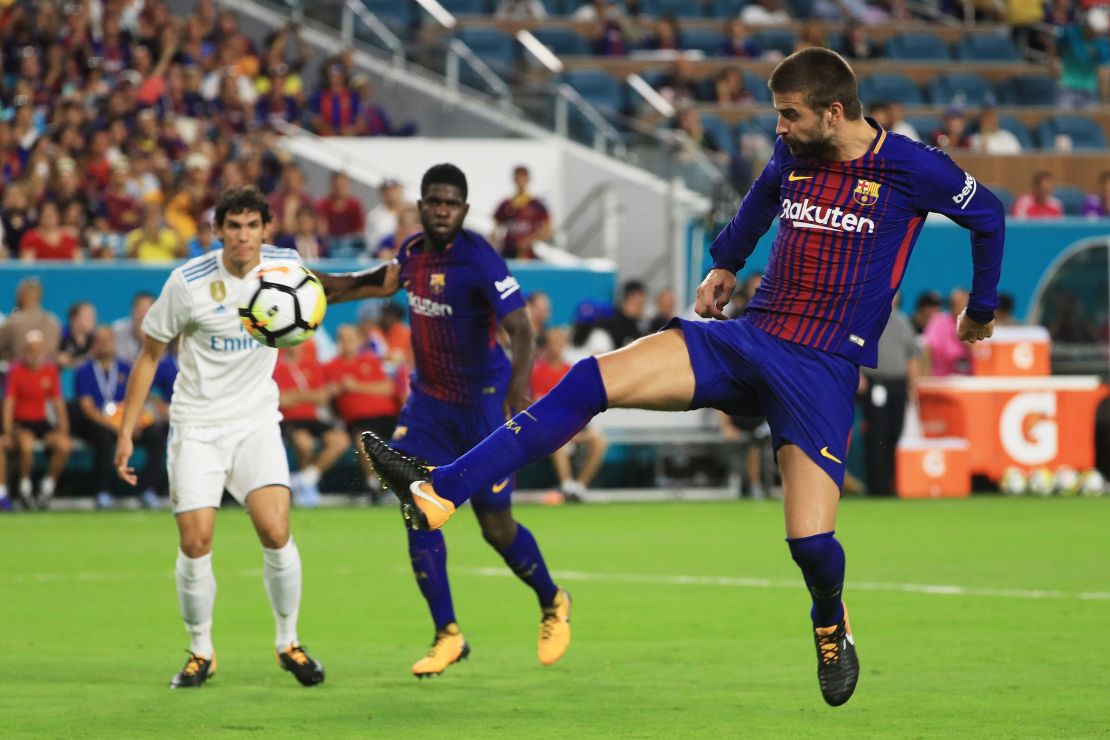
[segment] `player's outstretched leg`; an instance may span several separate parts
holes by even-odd
[[[376,471],[402,501],[402,511],[413,528],[439,529],[453,515],[456,509],[476,491],[487,490],[530,462],[547,456],[564,445],[596,415],[607,408],[607,396],[597,359],[591,357],[578,362],[551,392],[507,422],[475,447],[451,464],[433,469],[421,461],[406,456],[390,448],[379,438],[368,432],[363,435],[364,447]]]
[[[414,575],[419,588],[428,605],[436,630],[432,645],[428,652],[412,666],[412,674],[418,678],[440,674],[450,665],[466,657],[469,653],[469,648],[457,625],[446,567],[447,561],[446,545],[442,532],[410,531],[408,533],[409,553]]]
[[[819,684],[825,701],[832,706],[839,706],[847,702],[854,692],[859,674],[859,664],[846,610],[841,599],[845,570],[845,556],[842,548],[832,531],[811,536],[787,540],[794,560],[800,567],[813,600],[811,612],[817,656]]]

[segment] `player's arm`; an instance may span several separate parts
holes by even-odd
[[[509,335],[512,364],[512,371],[506,398],[507,413],[515,413],[527,407],[530,402],[529,391],[535,344],[534,334],[525,308],[518,308],[501,317],[500,326]]]
[[[122,422],[118,432],[115,462],[119,476],[131,485],[136,485],[137,477],[128,462],[133,450],[133,438],[135,427],[150,391],[160,360],[168,345],[145,334],[143,346],[136,359],[128,379],[123,408]]]
[[[399,279],[400,265],[395,259],[375,267],[354,273],[334,274],[318,272],[316,274],[324,288],[327,301],[332,304],[368,298],[392,296],[399,288]]]
[[[946,155],[936,150],[928,150],[928,158],[922,160],[913,178],[915,189],[915,205],[918,209],[941,213],[971,232],[973,276],[967,309],[957,318],[957,335],[961,341],[973,343],[992,336],[994,326],[994,312],[998,305],[997,286],[1000,278],[1005,238],[1005,210],[998,198]]]
[[[781,175],[778,150],[782,145],[777,143],[776,151],[750,189],[733,219],[720,233],[709,250],[713,260],[712,268],[697,290],[695,310],[698,315],[707,318],[726,319],[723,309],[727,306],[736,284],[735,274],[741,269],[761,238],[770,227],[778,211]]]

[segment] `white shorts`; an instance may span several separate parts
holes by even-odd
[[[219,508],[224,489],[243,505],[251,492],[267,486],[290,486],[290,481],[287,457],[278,422],[272,418],[216,427],[212,426],[170,425],[167,449],[167,464],[171,501],[175,514],[203,508]]]

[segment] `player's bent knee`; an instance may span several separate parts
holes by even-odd
[[[211,551],[212,537],[211,533],[191,533],[187,534],[183,533],[180,538],[179,545],[182,552],[189,558],[197,558],[206,555]]]
[[[517,525],[510,512],[500,512],[493,514],[485,514],[479,515],[479,522],[483,537],[487,543],[497,549],[505,549],[511,545],[516,536]]]

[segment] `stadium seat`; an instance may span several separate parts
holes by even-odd
[[[588,102],[602,111],[608,113],[620,112],[624,107],[624,102],[622,86],[613,76],[606,72],[597,70],[568,71],[559,77],[558,81],[567,84],[576,91]]]
[[[929,97],[932,103],[939,106],[960,105],[981,106],[995,101],[995,94],[987,80],[978,74],[970,73],[948,73],[936,77],[929,84],[927,89]]]
[[[361,0],[368,10],[396,31],[406,32],[413,25],[415,16],[412,2],[397,2],[397,0]]]
[[[743,7],[749,4],[749,0],[710,0],[708,7],[709,14],[714,17],[719,18],[733,18],[738,17]]]
[[[1047,119],[1039,124],[1036,129],[1036,139],[1040,147],[1046,149],[1055,149],[1057,135],[1067,135],[1071,141],[1071,149],[1079,150],[1106,149],[1105,133],[1100,125],[1091,119],[1079,116],[1070,116],[1064,115]]]
[[[708,137],[712,139],[722,151],[732,156],[736,156],[737,152],[736,137],[728,125],[716,116],[709,114],[701,114],[702,126]]]
[[[572,29],[546,28],[533,31],[534,36],[558,56],[574,56],[587,55],[591,52],[588,42]]]
[[[777,113],[762,113],[751,117],[737,124],[736,131],[737,138],[746,134],[752,134],[763,135],[773,142],[777,137],[776,131],[777,121]]]
[[[843,53],[845,46],[845,35],[839,31],[831,31],[826,34],[826,47],[838,53]]]
[[[796,42],[796,34],[792,29],[778,28],[769,28],[755,32],[752,36],[752,40],[762,52],[777,51],[785,56],[793,53]]]
[[[756,102],[763,103],[770,103],[772,98],[770,91],[767,85],[767,80],[748,69],[743,69],[742,74],[745,89],[752,94]]]
[[[439,0],[439,3],[449,12],[454,15],[486,15],[491,11],[485,0]]]
[[[911,60],[943,61],[951,58],[948,48],[940,37],[928,32],[909,32],[892,37],[886,44],[886,54],[890,59]]]
[[[905,115],[904,120],[914,128],[922,140],[928,141],[932,132],[941,128],[942,122],[939,116],[933,115]]]
[[[998,84],[997,91],[1000,102],[1007,105],[1024,105],[1055,106],[1058,98],[1058,88],[1056,78],[1039,75],[1018,75]]]
[[[888,73],[876,73],[869,76],[860,81],[859,88],[861,101],[866,105],[879,102],[899,102],[905,105],[920,105],[924,103],[923,97],[920,89],[909,77],[900,73],[892,72]]]
[[[1065,216],[1078,216],[1082,215],[1083,204],[1087,194],[1080,188],[1069,185],[1059,185],[1054,190],[1054,195],[1062,202],[1064,209]]]
[[[479,28],[469,29],[465,28],[455,33],[455,38],[464,43],[496,73],[503,78],[507,77],[516,52],[514,40],[507,34],[499,30]]]
[[[955,52],[957,59],[968,61],[977,61],[1016,62],[1021,61],[1021,56],[1014,42],[1008,35],[1000,34],[970,34],[955,45]]]
[[[641,9],[644,14],[657,18],[668,16],[674,16],[680,18],[704,18],[701,0],[642,0]]]
[[[681,42],[685,49],[702,51],[708,57],[719,56],[724,39],[723,34],[715,29],[700,29],[681,30]]]
[[[1018,117],[1013,114],[1004,112],[999,112],[998,116],[1000,128],[1010,132],[1016,137],[1024,150],[1035,149],[1033,139],[1028,128]]]

